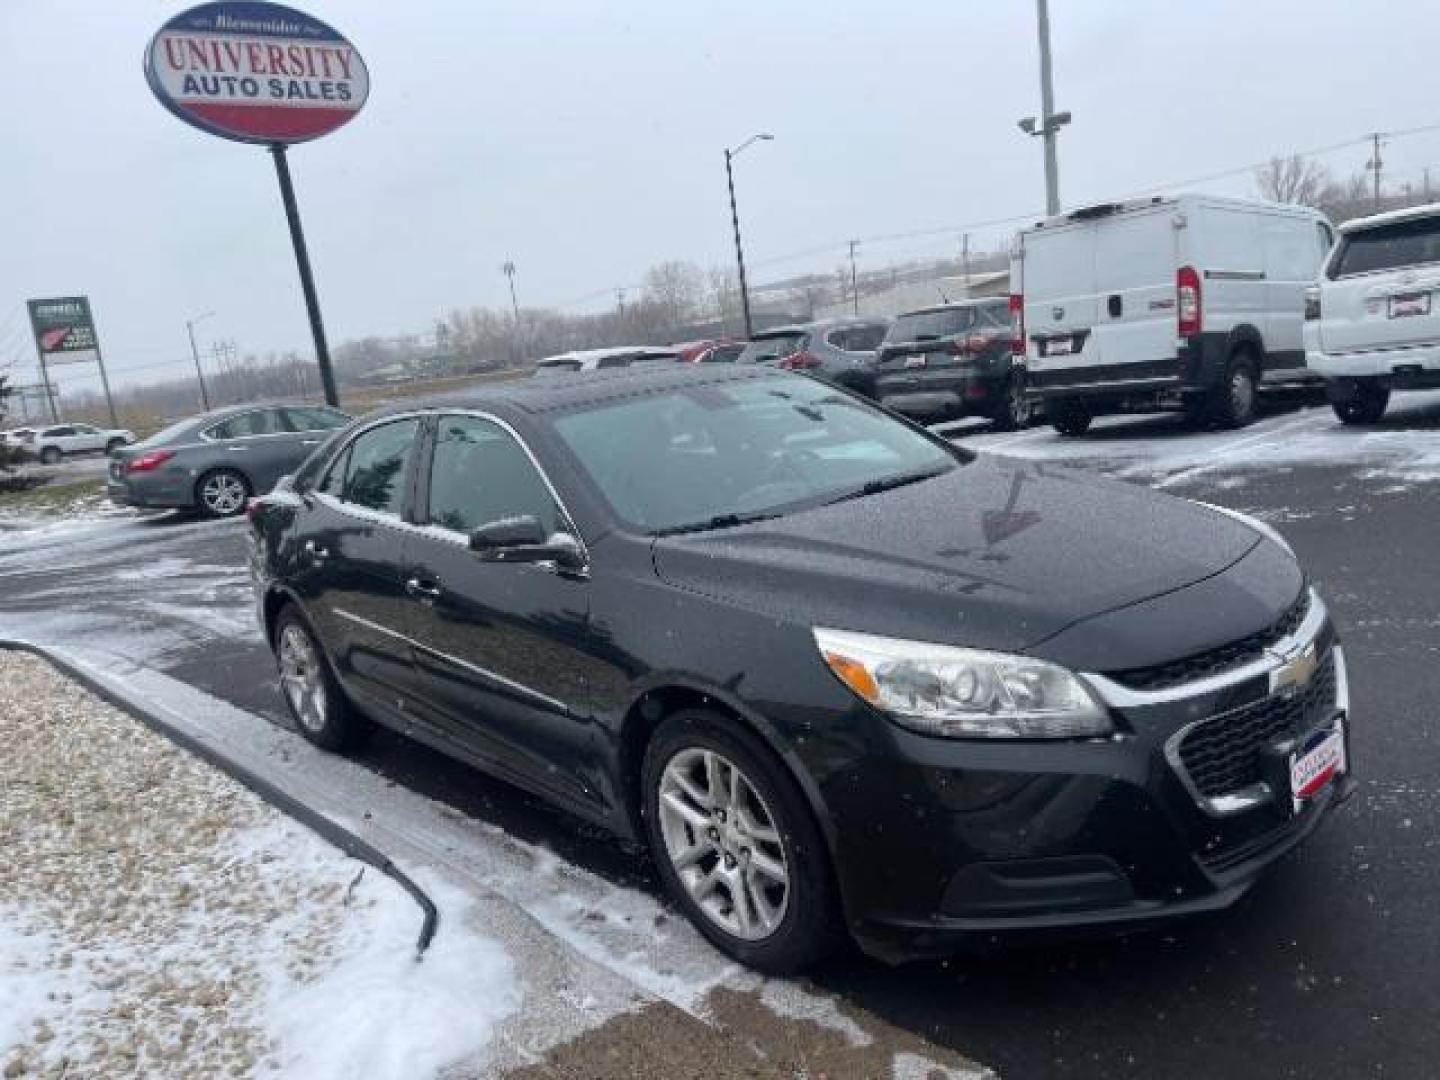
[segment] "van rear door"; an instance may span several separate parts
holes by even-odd
[[[1178,239],[1173,205],[1162,205],[1097,220],[1096,279],[1098,313],[1096,332],[1109,377],[1116,380],[1161,378],[1176,375],[1176,276]]]
[[[1093,333],[1098,309],[1095,282],[1096,225],[1093,221],[1074,221],[1055,227],[1040,227],[1020,234],[1021,288],[1023,292],[1027,359],[1033,382],[1070,381],[1063,373],[1102,363],[1100,344]],[[1078,375],[1075,381],[1088,381]]]
[[[1322,309],[1319,332],[1322,349],[1330,354],[1355,350],[1403,347],[1440,341],[1440,215],[1400,221],[1343,234],[1325,272],[1327,279],[1322,284]]]

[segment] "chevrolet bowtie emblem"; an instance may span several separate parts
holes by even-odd
[[[1297,690],[1308,684],[1318,668],[1318,663],[1315,646],[1313,642],[1302,648],[1281,657],[1282,663],[1270,672],[1270,694]]]

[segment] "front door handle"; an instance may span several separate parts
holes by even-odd
[[[444,593],[439,583],[432,580],[416,578],[411,577],[405,584],[406,592],[411,596],[419,599],[430,600],[438,599]]]
[[[307,540],[304,546],[304,550],[311,559],[316,562],[323,562],[330,554],[330,550],[326,547],[317,543],[313,540]]]
[[[308,446],[313,446],[317,445],[322,441],[317,438],[315,439],[301,439],[301,445]]]

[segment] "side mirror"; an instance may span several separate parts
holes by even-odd
[[[529,563],[552,562],[563,569],[576,570],[584,567],[583,549],[573,536],[558,532],[547,537],[541,524],[534,516],[524,515],[491,522],[477,528],[469,536],[469,546],[482,562],[511,563]]]

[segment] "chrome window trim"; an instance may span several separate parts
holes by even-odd
[[[571,710],[565,703],[499,674],[447,653],[443,652],[373,621],[340,608],[333,608],[333,612],[337,617],[375,632],[403,642],[411,647],[442,659],[459,667],[490,680],[500,686],[557,710],[566,715],[571,715]]]
[[[1158,690],[1148,691],[1135,690],[1101,674],[1085,672],[1079,675],[1100,697],[1104,703],[1114,708],[1123,709],[1170,703],[1222,690],[1259,676],[1270,676],[1316,639],[1328,620],[1328,610],[1318,594],[1312,587],[1309,591],[1309,608],[1305,617],[1295,631],[1267,648],[1261,658],[1217,674]]]

